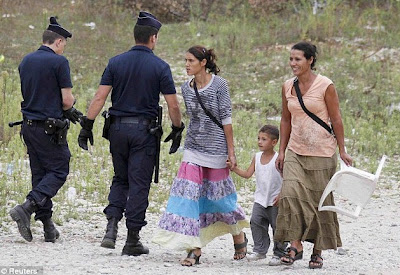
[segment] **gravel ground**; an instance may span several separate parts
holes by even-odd
[[[175,274],[185,274],[189,272],[200,274],[367,274],[400,274],[400,219],[399,215],[400,197],[398,187],[390,189],[382,188],[376,190],[372,199],[356,220],[339,215],[343,248],[339,251],[323,251],[324,265],[323,270],[311,270],[307,268],[312,246],[308,243],[304,244],[304,256],[303,260],[296,261],[293,266],[268,266],[268,262],[271,255],[271,251],[266,259],[255,262],[241,261],[233,261],[233,242],[231,237],[227,235],[214,240],[203,250],[203,254],[200,260],[201,264],[194,267],[180,267],[179,260],[186,254],[181,251],[169,251],[151,242],[152,237],[157,227],[159,214],[147,214],[148,225],[141,232],[142,242],[150,247],[150,254],[137,257],[120,256],[126,235],[124,220],[120,224],[120,231],[115,250],[100,247],[106,224],[106,219],[101,213],[102,207],[96,206],[84,208],[87,213],[86,217],[80,220],[72,219],[57,226],[62,236],[56,243],[44,243],[41,222],[34,222],[31,227],[35,238],[31,243],[25,242],[19,234],[15,223],[9,218],[2,222],[0,229],[0,274],[35,274],[33,273],[3,273],[10,271],[10,267],[22,268],[27,267],[43,268],[43,274]],[[252,251],[251,229],[245,229],[249,239],[248,251]],[[250,194],[245,196],[242,200],[251,198]],[[249,208],[251,204],[247,203],[245,208]],[[61,207],[61,211],[66,211]]]

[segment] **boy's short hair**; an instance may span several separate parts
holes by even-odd
[[[272,125],[265,125],[261,127],[259,131],[260,132],[267,134],[268,134],[271,139],[274,140],[274,139],[279,140],[279,130],[276,126]]]

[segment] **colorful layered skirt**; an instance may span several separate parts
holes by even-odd
[[[226,234],[238,235],[244,227],[249,227],[249,223],[245,218],[245,214],[242,208],[238,205],[236,190],[231,177],[230,177],[228,168],[216,169],[202,167],[192,163],[182,162],[177,175],[171,188],[170,195],[165,213],[162,216],[159,223],[159,229],[152,241],[170,249],[183,250],[189,250],[203,247],[216,237]]]

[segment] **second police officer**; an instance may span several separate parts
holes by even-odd
[[[121,255],[131,255],[135,256],[149,253],[149,249],[140,242],[139,231],[147,224],[145,218],[151,181],[156,160],[157,136],[148,131],[158,115],[160,92],[165,98],[172,123],[172,131],[170,135],[173,141],[170,152],[174,152],[178,149],[184,125],[181,121],[181,114],[174,83],[169,65],[153,53],[158,39],[158,34],[161,24],[156,17],[147,12],[140,12],[134,30],[135,46],[126,52],[111,58],[103,73],[98,89],[90,104],[87,115],[83,117],[81,122],[82,128],[78,138],[79,146],[84,149],[88,150],[88,140],[93,146],[93,137],[92,130],[95,119],[102,109],[110,92],[112,105],[109,109],[110,125],[107,137],[110,142],[110,148],[114,169],[114,174],[108,198],[109,204],[103,211],[106,215],[108,222],[105,235],[100,246],[108,248],[115,248],[118,227],[118,223],[122,218],[125,211],[126,225],[128,230],[127,239]]]

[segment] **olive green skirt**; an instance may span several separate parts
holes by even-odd
[[[320,199],[327,184],[336,171],[337,161],[337,157],[335,153],[332,157],[314,157],[298,155],[291,150],[287,150],[284,163],[282,190],[280,196],[279,207],[276,230],[273,238],[277,241],[293,241],[297,240],[306,241],[314,243],[314,248],[318,250],[335,249],[342,246],[339,231],[339,226],[336,213],[331,211],[318,211],[318,206]],[[330,194],[324,204],[328,204],[333,205],[334,201],[332,193]]]

